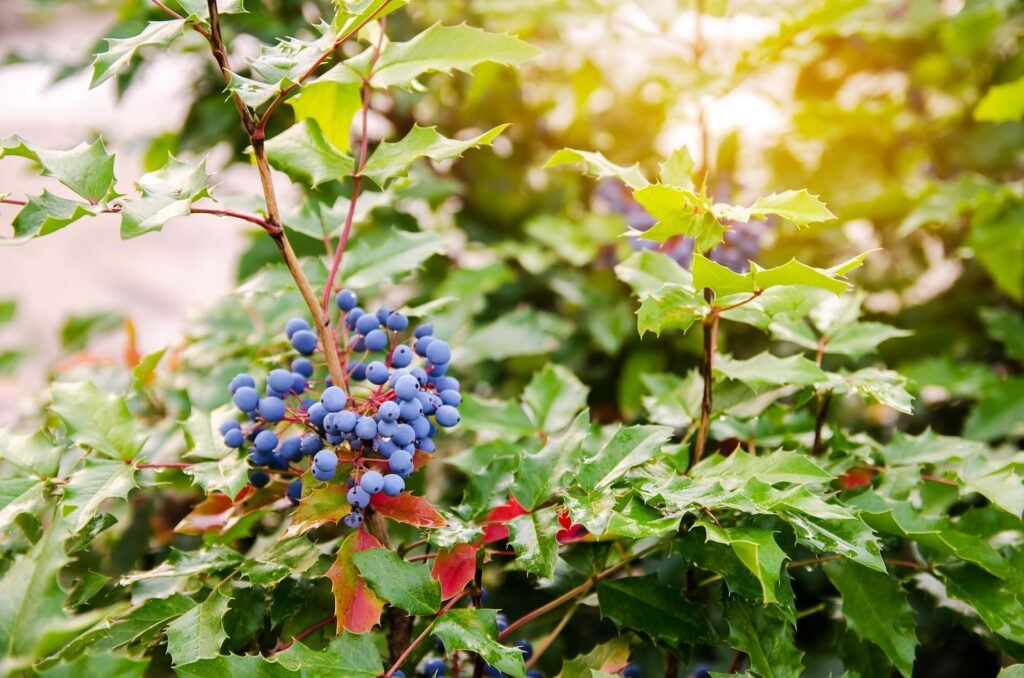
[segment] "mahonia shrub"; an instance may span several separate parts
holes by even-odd
[[[487,298],[516,273],[490,252],[445,223],[452,208],[443,175],[465,152],[498,143],[506,125],[448,136],[414,122],[395,140],[370,138],[371,120],[397,112],[388,106],[447,78],[523,64],[540,53],[520,38],[459,23],[437,23],[397,41],[407,0],[350,0],[301,34],[263,45],[243,64],[232,59],[232,23],[247,11],[238,0],[177,0],[134,36],[109,39],[92,64],[92,85],[122,77],[156,49],[207,49],[246,144],[253,189],[263,201],[220,196],[205,160],[172,157],[126,186],[115,175],[115,158],[99,138],[67,150],[46,149],[17,136],[0,139],[0,156],[31,161],[54,185],[37,195],[1,199],[16,210],[6,242],[21,245],[102,214],[118,215],[123,239],[157,232],[171,219],[202,213],[255,227],[277,257],[189,325],[181,346],[127,359],[129,367],[84,365],[59,373],[42,398],[39,421],[0,432],[0,536],[2,540],[0,631],[3,675],[512,676],[787,676],[843,670],[849,675],[913,675],[917,651],[941,616],[1013,659],[1024,658],[1023,489],[1013,425],[971,438],[896,432],[861,414],[874,408],[913,415],[909,381],[874,358],[880,344],[909,336],[899,327],[869,319],[849,278],[873,253],[866,250],[822,268],[798,261],[759,266],[763,222],[809,229],[836,218],[815,194],[790,187],[741,205],[712,188],[684,146],[660,163],[658,177],[586,149],[557,149],[544,164],[553,176],[574,165],[603,183],[595,192],[619,217],[588,213],[575,240],[558,220],[533,222],[529,234],[575,264],[609,268],[633,295],[638,335],[664,350],[681,335],[699,349],[698,364],[637,370],[644,415],[629,418],[591,407],[592,391],[566,364],[535,359],[569,343],[572,322],[525,305],[488,317]],[[584,292],[572,298],[594,318],[586,328],[604,353],[613,354],[631,320],[629,305],[595,303]],[[993,319],[1011,353],[1020,347],[1013,318]],[[440,286],[415,273],[441,260],[453,270]],[[300,204],[287,206],[276,191],[283,174],[297,186]],[[586,235],[623,242],[599,261]],[[546,251],[515,253],[525,271]],[[378,211],[395,223],[364,232]],[[549,285],[565,295],[570,283],[553,275]],[[828,621],[828,638],[807,631]],[[745,331],[758,341],[732,345]]]

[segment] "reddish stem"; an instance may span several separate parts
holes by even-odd
[[[307,637],[321,628],[330,624],[335,621],[336,617],[334,614],[321,620],[315,624],[305,629],[294,636],[292,640],[269,653],[269,657],[289,649],[296,641],[300,641]]]
[[[187,468],[193,465],[192,463],[182,462],[173,462],[171,463],[142,463],[136,464],[136,468],[143,469],[159,469],[182,468]]]

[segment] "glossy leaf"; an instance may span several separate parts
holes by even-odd
[[[413,615],[425,615],[437,612],[441,602],[441,588],[439,583],[431,577],[429,569],[426,564],[415,564],[407,562],[390,549],[382,548],[372,548],[352,553],[352,559],[360,574],[377,596]]]
[[[520,678],[525,676],[522,654],[518,648],[506,646],[496,640],[497,636],[496,609],[460,609],[456,608],[446,612],[437,619],[433,632],[442,642],[446,653],[451,653],[457,650],[468,650],[482,656],[486,662],[504,673]]]

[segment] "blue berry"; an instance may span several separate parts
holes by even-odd
[[[331,386],[326,388],[321,396],[321,402],[324,408],[329,412],[338,412],[344,409],[348,399],[344,390],[337,386]]]
[[[317,336],[308,330],[298,330],[291,338],[291,344],[294,349],[300,353],[307,355],[312,354],[315,350],[317,346]]]
[[[381,306],[376,312],[376,316],[382,325],[384,324],[391,313],[391,309],[385,306]]]
[[[362,415],[356,423],[354,431],[357,437],[364,440],[372,440],[377,435],[377,426],[375,421],[370,417]]]
[[[291,364],[291,371],[297,373],[307,378],[311,378],[314,372],[314,368],[312,362],[307,358],[300,357],[293,360]]]
[[[240,425],[238,421],[229,419],[224,421],[220,426],[219,431],[222,435],[226,435],[229,431],[234,430],[240,429]]]
[[[328,433],[326,436],[327,443],[333,445],[338,445],[342,443],[345,439],[343,435],[336,435]]]
[[[333,472],[336,468],[338,464],[338,458],[336,454],[333,450],[328,450],[324,449],[316,453],[313,460],[315,466],[323,471],[328,471]]]
[[[259,395],[255,388],[248,386],[240,386],[234,393],[232,397],[232,401],[238,408],[244,412],[251,412],[257,408],[259,401]]]
[[[412,471],[414,467],[412,456],[407,452],[403,450],[398,450],[393,453],[388,460],[389,467],[391,471],[403,477],[408,476]]]
[[[240,448],[244,442],[244,436],[241,430],[236,428],[228,431],[224,436],[224,441],[227,446],[233,448]]]
[[[278,437],[273,431],[267,430],[262,430],[256,437],[254,441],[254,445],[257,451],[268,454],[275,450],[278,444]]]
[[[280,420],[284,417],[286,409],[284,401],[278,397],[272,396],[268,396],[259,400],[258,407],[258,412],[260,417],[270,422],[275,422]]]
[[[642,678],[642,672],[639,666],[635,663],[629,662],[622,670],[622,674],[623,678]]]
[[[389,377],[389,371],[387,367],[383,362],[378,361],[374,361],[367,364],[366,373],[367,380],[376,385],[381,385],[387,382]]]
[[[448,363],[451,358],[451,350],[448,344],[441,340],[435,340],[426,347],[425,354],[428,360],[437,365],[443,365]]]
[[[399,475],[393,474],[387,474],[383,476],[383,483],[382,490],[385,495],[391,497],[397,496],[403,492],[405,488],[405,482]]]
[[[353,431],[357,423],[358,419],[357,415],[350,411],[346,410],[336,414],[335,417],[336,424],[342,433],[349,433]]]
[[[382,440],[378,446],[378,453],[382,458],[387,459],[396,451],[399,449],[399,446],[392,441],[394,440]]]
[[[283,369],[274,369],[268,374],[267,383],[269,387],[280,393],[286,393],[291,390],[294,380],[291,372]]]
[[[448,389],[440,392],[439,396],[443,404],[455,407],[459,406],[462,401],[461,395],[457,390]]]
[[[366,365],[361,362],[356,362],[350,369],[350,377],[352,381],[361,381],[365,379],[366,373]]]
[[[365,348],[370,351],[379,351],[384,349],[388,343],[388,338],[385,332],[379,329],[375,329],[367,333],[364,340]]]
[[[269,461],[267,462],[267,466],[272,469],[279,470],[286,470],[289,468],[289,464],[285,459],[275,452],[269,455]]]
[[[403,331],[408,327],[409,321],[407,316],[398,312],[392,312],[387,317],[386,324],[387,328],[393,331]]]
[[[357,295],[352,291],[348,289],[342,289],[337,295],[335,301],[339,309],[346,312],[355,308],[358,302]]]
[[[378,414],[383,421],[390,422],[395,422],[398,418],[400,412],[398,403],[389,400],[381,404],[378,409]]]
[[[413,360],[414,354],[413,350],[408,346],[404,344],[400,344],[391,352],[391,363],[393,367],[400,368],[407,367]]]
[[[434,659],[427,663],[424,668],[424,675],[428,678],[444,678],[446,674],[446,669],[445,662],[440,659]]]
[[[299,394],[303,393],[306,389],[307,383],[306,378],[303,374],[296,372],[291,372],[292,380],[290,391]]]
[[[302,437],[300,444],[300,449],[303,455],[312,455],[323,449],[323,441],[318,435],[310,433]]]
[[[321,427],[328,412],[322,404],[318,402],[310,406],[307,411],[308,416],[311,423],[318,427]]]
[[[427,360],[426,367],[426,372],[428,375],[428,381],[431,379],[437,379],[444,375],[450,363],[436,364]]]
[[[526,640],[521,640],[513,643],[513,646],[518,647],[522,651],[523,655],[523,660],[528,661],[533,655],[533,648],[530,642]]]
[[[349,504],[358,508],[364,508],[370,504],[370,495],[363,490],[360,486],[354,486],[348,490],[346,497]]]
[[[421,416],[409,422],[412,428],[413,428],[416,439],[423,439],[429,436],[430,432],[430,423],[427,417]]]
[[[372,495],[380,493],[383,489],[384,485],[384,481],[383,477],[379,472],[370,470],[364,473],[360,480],[360,486],[367,494]]]
[[[406,677],[403,671],[399,670],[396,670],[391,673],[392,678],[406,678]]]
[[[229,384],[228,389],[233,396],[237,390],[242,387],[246,387],[255,388],[255,381],[249,374],[241,373],[233,377]]]
[[[434,337],[428,335],[416,340],[414,344],[414,350],[416,354],[425,357],[427,348],[436,340]]]
[[[499,633],[505,630],[509,623],[507,616],[502,612],[498,612],[496,615],[497,630],[498,628]]]
[[[400,424],[397,428],[392,438],[396,445],[403,447],[413,442],[415,438],[415,432],[413,428],[407,424]]]
[[[276,451],[281,457],[290,462],[298,461],[302,457],[301,445],[302,441],[298,437],[292,436],[281,441]]]
[[[250,462],[255,466],[265,466],[270,463],[272,456],[272,452],[262,452],[256,449],[254,449],[248,456]]]
[[[293,317],[286,322],[285,327],[285,332],[288,339],[291,339],[299,331],[304,330],[308,331],[310,328],[309,324],[304,318],[298,317]]]
[[[426,415],[432,415],[436,410],[440,403],[435,401],[436,395],[427,393],[422,391],[417,394],[417,400],[420,404],[422,413]]]
[[[434,418],[440,426],[447,427],[452,427],[458,424],[460,420],[460,416],[457,409],[456,409],[450,405],[443,405],[438,408]]]
[[[393,387],[396,395],[400,400],[407,401],[414,399],[420,387],[419,381],[413,375],[403,375],[396,380]]]
[[[293,504],[299,503],[302,493],[302,479],[295,479],[288,484],[287,495]]]
[[[449,390],[453,390],[457,392],[460,390],[460,383],[455,377],[439,377],[436,382],[436,387],[439,392]]]
[[[406,422],[411,422],[420,417],[423,413],[423,408],[419,400],[412,398],[414,399],[404,401],[399,404],[400,412],[400,419]]]
[[[355,331],[364,335],[377,328],[380,326],[380,322],[376,315],[366,313],[359,316],[355,323]]]
[[[327,471],[323,470],[318,467],[314,465],[312,469],[312,473],[314,477],[318,480],[326,482],[332,480],[336,474],[334,470]]]
[[[434,441],[429,437],[419,439],[417,447],[421,450],[428,453],[433,453],[436,448]]]
[[[343,518],[343,522],[346,527],[353,528],[358,528],[363,522],[363,516],[359,513],[348,513]],[[396,676],[401,672],[395,671],[391,676]]]
[[[526,678],[544,678],[543,673],[538,670],[532,669],[527,671],[525,675]]]
[[[427,324],[423,324],[417,327],[414,332],[414,337],[418,339],[427,336],[432,335],[433,331],[433,326],[428,323]]]
[[[383,438],[389,438],[394,435],[398,425],[395,421],[387,421],[382,418],[381,420],[377,422],[377,433]]]
[[[263,472],[256,471],[251,473],[249,477],[249,481],[255,488],[260,489],[266,486],[270,480],[270,476]]]
[[[363,308],[357,306],[348,310],[345,316],[345,325],[350,329],[354,329],[356,321],[364,314]]]
[[[428,376],[426,372],[423,368],[417,367],[410,371],[411,376],[417,379],[420,386],[425,386],[428,382]]]

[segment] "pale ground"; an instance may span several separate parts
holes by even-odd
[[[73,224],[61,232],[14,247],[0,247],[0,299],[15,297],[20,304],[14,323],[0,329],[0,348],[27,347],[32,355],[13,378],[0,379],[0,424],[9,423],[30,404],[26,401],[44,382],[46,368],[58,354],[60,324],[68,314],[114,309],[129,315],[136,324],[141,352],[153,351],[176,339],[188,312],[212,303],[231,288],[235,262],[244,245],[242,227],[231,221],[206,216],[174,220],[163,232],[128,241],[118,239],[118,217],[109,215]],[[16,133],[45,148],[69,148],[100,132],[110,151],[117,151],[118,188],[124,193],[139,174],[139,139],[175,127],[186,109],[179,96],[195,64],[186,59],[159,58],[156,68],[122,100],[117,102],[112,81],[90,91],[86,75],[50,85],[51,69],[37,65],[0,66],[0,138]],[[69,57],[84,53],[108,23],[102,14],[82,11],[67,3],[57,6],[55,21],[38,21],[18,10],[19,0],[0,0],[0,56],[14,49]],[[9,193],[19,197],[53,185],[32,176],[29,163],[15,158],[0,160],[0,195]],[[0,232],[6,234],[17,208],[0,208]],[[118,333],[100,349],[120,355],[125,335]]]

